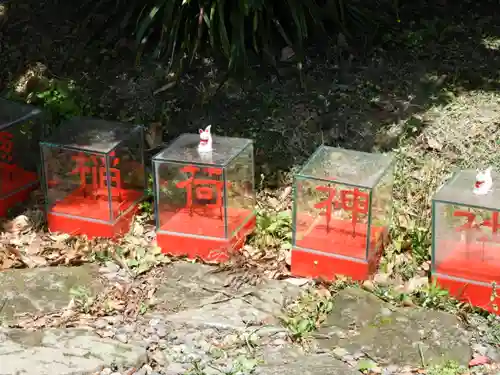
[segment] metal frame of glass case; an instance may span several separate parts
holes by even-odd
[[[436,192],[432,200],[432,278],[441,287],[448,290],[453,297],[489,311],[499,314],[500,296],[498,289],[500,282],[500,186],[494,184],[492,189],[487,195],[476,195],[472,192],[477,172],[473,170],[463,170],[458,172]],[[493,172],[493,181],[499,181],[500,174]]]
[[[63,123],[48,140],[39,143],[44,167],[44,185],[48,226],[50,231],[68,233],[74,235],[85,235],[89,238],[102,237],[113,238],[124,234],[129,231],[133,217],[145,195],[147,180],[144,164],[144,133],[143,126],[97,119],[76,117]]]
[[[0,99],[0,169],[1,173],[0,184],[0,216],[6,216],[11,208],[29,200],[31,192],[37,188],[40,180],[38,143],[46,133],[47,127],[43,112],[32,106],[3,99]]]
[[[253,141],[249,139],[213,136],[213,151],[206,153],[198,153],[197,148],[199,140],[199,134],[183,134],[176,139],[166,148],[154,156],[152,161],[154,181],[155,207],[157,234],[157,243],[164,253],[192,258],[200,258],[206,261],[221,262],[227,260],[231,253],[239,250],[243,245],[246,238],[255,228],[255,206]]]
[[[291,270],[294,275],[334,280],[337,275],[344,275],[356,280],[368,279],[376,270],[387,241],[392,212],[393,158],[389,155],[360,152],[321,145],[294,177],[293,232]]]

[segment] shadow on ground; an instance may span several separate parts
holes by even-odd
[[[377,47],[369,52],[352,49],[352,58],[338,58],[343,55],[333,43],[311,47],[304,74],[305,90],[301,89],[295,73],[279,77],[263,67],[256,67],[257,74],[242,85],[229,81],[217,91],[224,72],[209,61],[203,59],[171,89],[156,91],[167,83],[165,64],[153,61],[137,62],[130,36],[105,33],[106,17],[99,14],[82,22],[82,10],[54,1],[41,3],[33,1],[22,4],[11,4],[7,20],[1,29],[2,70],[0,89],[4,89],[29,67],[41,62],[45,65],[49,76],[73,79],[85,90],[94,108],[94,113],[100,117],[147,123],[160,122],[164,125],[165,142],[186,131],[194,131],[211,123],[218,134],[250,137],[256,140],[259,172],[274,176],[267,183],[280,183],[280,172],[302,163],[320,143],[368,151],[394,149],[403,138],[416,137],[428,124],[419,115],[433,106],[445,104],[463,91],[480,90],[498,90],[500,83],[500,27],[493,16],[500,11],[499,4],[459,2],[443,8],[421,5],[403,9],[399,24],[383,36]]]

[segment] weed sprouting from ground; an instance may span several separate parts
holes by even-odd
[[[442,365],[437,365],[429,367],[426,371],[426,375],[463,375],[468,373],[468,369],[464,366],[462,366],[457,363],[452,361],[449,361]]]

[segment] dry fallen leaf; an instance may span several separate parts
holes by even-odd
[[[491,360],[489,357],[485,356],[478,356],[470,361],[469,363],[469,367],[473,367],[483,365],[488,364],[492,361]]]
[[[281,51],[281,55],[280,60],[282,62],[290,60],[291,58],[295,56],[295,52],[294,51],[291,47],[287,46],[288,47],[284,47]]]

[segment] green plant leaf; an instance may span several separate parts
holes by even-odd
[[[159,6],[154,6],[150,11],[147,17],[143,18],[142,22],[140,24],[139,28],[137,32],[137,37],[136,41],[139,45],[140,44],[144,42],[144,38],[148,29],[154,21],[157,14],[161,7]]]
[[[357,367],[359,371],[366,371],[374,369],[376,367],[377,367],[376,363],[370,360],[366,359],[362,359],[358,362]]]

